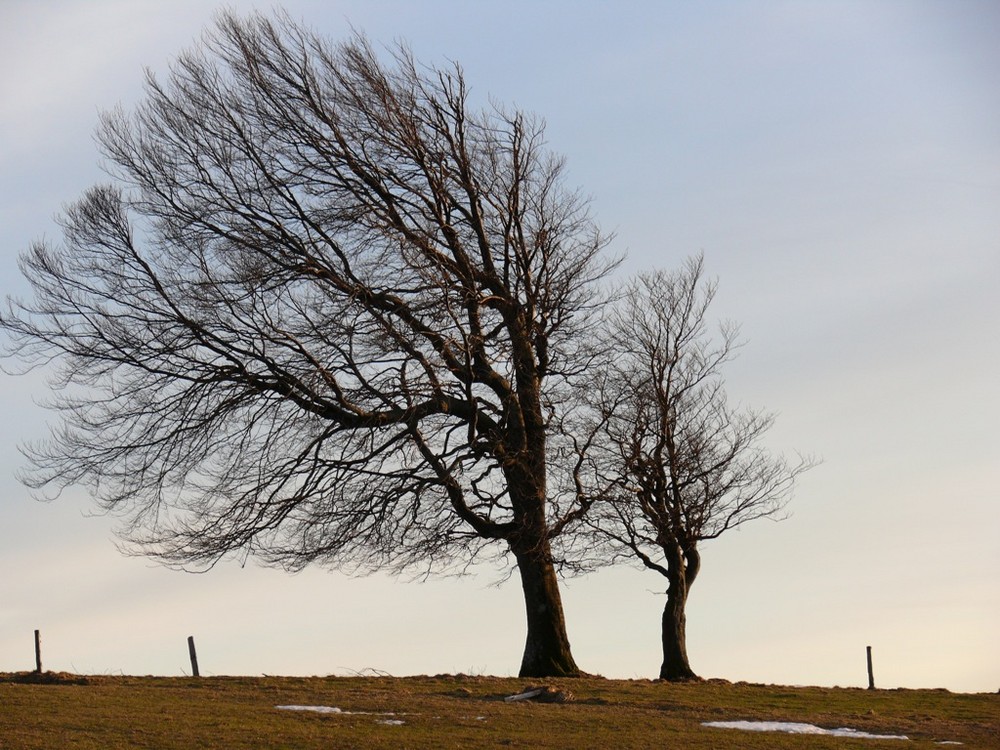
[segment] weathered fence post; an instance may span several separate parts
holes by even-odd
[[[193,636],[188,636],[188,645],[191,664],[193,676],[196,677],[200,676],[195,645]]]
[[[40,630],[36,629],[34,632],[34,637],[36,672],[37,673],[41,674],[42,670],[41,649],[40,634]]]
[[[873,673],[872,650],[872,646],[867,646],[866,649],[867,657],[868,683],[868,689],[873,690],[875,689],[874,677]]]

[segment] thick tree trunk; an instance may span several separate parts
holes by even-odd
[[[515,552],[524,595],[527,620],[527,635],[519,677],[543,677],[578,676],[580,672],[571,653],[555,570],[551,560],[547,542],[527,552]]]
[[[663,659],[659,675],[660,679],[674,681],[690,680],[697,677],[690,666],[686,650],[686,635],[685,630],[686,620],[684,610],[686,596],[668,592],[668,597],[662,617],[662,639]]]
[[[689,588],[700,567],[700,558],[694,549],[685,554],[678,548],[671,557],[669,568],[667,601],[663,611],[661,636],[663,656],[659,677],[664,680],[675,681],[695,680],[699,679],[690,666],[686,649],[686,620],[685,609]]]

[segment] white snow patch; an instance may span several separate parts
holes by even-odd
[[[397,719],[381,719],[376,721],[377,724],[388,725],[404,725],[405,721]]]
[[[703,726],[761,732],[780,732],[796,734],[822,735],[855,738],[908,740],[908,736],[900,735],[877,735],[849,728],[825,729],[808,723],[751,721],[725,721],[721,722],[704,722]]]
[[[366,715],[392,717],[398,714],[391,712],[378,713],[363,711],[346,711],[337,707],[325,706],[318,705],[314,706],[308,705],[280,705],[274,707],[278,710],[296,711],[305,712],[312,712],[324,714],[347,715]],[[400,725],[405,723],[403,720],[395,719],[383,719],[376,722],[381,724]]]

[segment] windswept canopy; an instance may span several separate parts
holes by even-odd
[[[661,630],[664,659],[660,671],[660,679],[681,680],[695,678],[686,653],[685,601],[702,564],[698,544],[755,519],[779,516],[791,495],[797,476],[814,464],[810,458],[794,464],[766,449],[761,441],[775,420],[770,414],[729,404],[721,371],[739,347],[737,326],[723,323],[714,335],[706,315],[715,293],[715,284],[704,280],[700,256],[675,273],[657,272],[638,277],[623,291],[621,306],[610,315],[606,334],[618,344],[617,356],[602,370],[594,372],[586,395],[592,406],[591,441],[586,464],[594,485],[602,488],[604,499],[586,519],[602,560],[609,554],[660,573],[669,583]]]
[[[547,447],[559,446],[564,386],[587,367],[586,326],[598,281],[611,266],[600,254],[605,243],[580,196],[562,185],[562,162],[545,149],[542,123],[517,111],[472,109],[460,68],[423,68],[402,45],[384,63],[364,37],[333,45],[286,18],[241,20],[225,14],[201,47],[178,58],[165,82],[149,74],[145,101],[133,112],[104,115],[98,135],[113,183],[93,188],[64,212],[62,245],[36,244],[22,259],[35,299],[12,303],[1,319],[28,363],[56,362],[60,425],[47,443],[33,447],[31,482],[38,486],[87,485],[106,508],[125,516],[127,537],[170,562],[208,564],[237,549],[295,569],[313,561],[358,568],[467,562],[481,544],[502,538],[521,551],[544,545],[578,509],[566,465],[547,460]]]

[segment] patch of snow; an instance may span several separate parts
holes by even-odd
[[[405,721],[397,719],[381,719],[376,721],[377,724],[388,725],[404,725]]]
[[[364,711],[346,711],[337,707],[326,706],[294,705],[280,705],[274,707],[278,710],[309,712],[314,712],[324,714],[349,715],[368,715],[392,717],[398,715],[393,712],[383,712],[379,713]],[[403,720],[384,720],[378,722],[389,724],[403,724]]]
[[[720,722],[704,722],[703,726],[761,732],[780,732],[796,734],[824,735],[831,736],[872,739],[887,739],[908,740],[908,736],[900,735],[877,735],[849,728],[825,729],[808,723],[754,721],[724,721]]]
[[[323,706],[291,705],[281,705],[274,707],[278,710],[315,712],[325,714],[351,714],[355,712],[347,712],[337,707]]]

